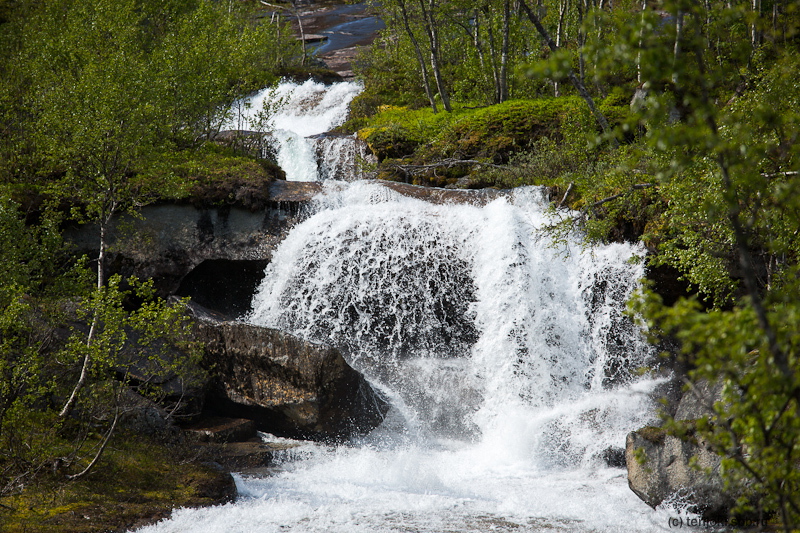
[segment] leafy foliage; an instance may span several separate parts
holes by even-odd
[[[236,195],[265,187],[277,170],[226,151],[203,148],[209,138],[218,131],[235,99],[277,80],[281,72],[298,61],[296,43],[283,23],[258,22],[247,3],[223,4],[201,0],[43,1],[17,0],[0,4],[0,250],[0,452],[0,496],[15,493],[50,471],[61,481],[84,476],[98,464],[129,405],[130,390],[162,400],[165,393],[153,383],[168,378],[187,387],[195,377],[196,351],[188,335],[190,325],[180,307],[155,298],[152,282],[106,275],[104,264],[112,218],[160,198],[185,196],[200,184],[231,182],[216,202],[226,202],[236,184]],[[92,273],[89,260],[71,257],[61,239],[63,218],[100,226],[99,253]]]

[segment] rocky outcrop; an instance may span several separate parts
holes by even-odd
[[[654,508],[666,502],[686,504],[689,511],[700,514],[708,520],[724,520],[736,500],[724,491],[723,482],[719,474],[720,457],[708,448],[702,440],[692,439],[685,440],[669,435],[661,428],[647,427],[628,434],[626,444],[626,460],[629,486],[633,492],[649,505]]]
[[[339,440],[367,432],[380,424],[389,406],[359,373],[351,368],[336,349],[306,342],[278,331],[242,323],[202,320],[198,322],[197,337],[205,346],[205,365],[213,369],[215,384],[206,403],[207,409],[233,416],[254,420],[258,429],[283,436],[329,440]]]
[[[632,491],[654,509],[663,503],[672,502],[686,505],[690,511],[700,514],[707,520],[725,520],[736,499],[733,495],[726,493],[720,473],[720,457],[703,441],[690,432],[683,440],[668,434],[664,429],[656,427],[646,427],[630,433],[627,437],[625,458],[628,471],[628,483]],[[721,385],[702,382],[683,394],[675,412],[674,419],[684,421],[691,429],[692,421],[708,415],[710,406],[720,398]]]
[[[157,204],[142,208],[137,217],[121,216],[112,226],[108,266],[110,271],[145,278],[153,278],[160,295],[167,296],[177,293],[183,279],[194,269],[206,261],[226,261],[234,265],[256,265],[261,268],[270,260],[274,249],[295,221],[303,203],[309,200],[319,191],[319,184],[307,184],[275,181],[263,190],[252,192],[261,196],[244,202],[219,205],[215,207],[200,207],[181,203]],[[97,227],[86,225],[67,231],[66,235],[80,253],[96,254],[99,239]],[[230,283],[236,283],[238,276],[230,275]]]

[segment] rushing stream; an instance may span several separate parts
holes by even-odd
[[[285,172],[287,181],[316,181],[342,174],[341,166],[346,166],[353,170],[357,153],[355,138],[323,135],[328,131],[342,124],[346,118],[350,102],[363,88],[356,82],[343,82],[328,86],[312,80],[300,84],[285,81],[275,88],[266,89],[235,105],[233,118],[225,125],[230,129],[271,132],[273,145],[278,163]]]
[[[635,376],[653,353],[624,313],[625,302],[643,275],[639,246],[619,244],[585,249],[578,234],[557,243],[542,229],[553,221],[541,189],[522,187],[485,205],[436,205],[403,196],[376,183],[328,181],[304,221],[293,229],[274,254],[247,320],[339,346],[393,406],[383,424],[371,433],[340,447],[306,442],[286,453],[275,472],[265,477],[236,476],[241,499],[225,506],[175,512],[170,520],[142,529],[147,532],[408,532],[594,532],[663,531],[669,525],[666,511],[652,511],[628,489],[625,469],[608,467],[603,456],[624,446],[626,433],[650,422],[654,412],[647,395],[657,383]],[[325,101],[328,93],[350,95],[351,84],[331,87],[315,101]]]

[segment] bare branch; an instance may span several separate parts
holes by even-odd
[[[557,205],[556,208],[561,208],[565,202],[574,185],[574,182],[570,182],[561,200]]]
[[[507,166],[493,164],[476,160],[450,159],[445,159],[434,163],[420,165],[391,163],[390,167],[401,171],[408,175],[418,175],[423,173],[428,170],[434,170],[440,168],[451,168],[460,165],[469,165],[484,166],[499,169],[507,169]]]

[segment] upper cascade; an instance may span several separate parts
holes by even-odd
[[[252,96],[234,104],[231,119],[224,125],[225,129],[270,132],[276,153],[277,162],[286,173],[287,181],[318,181],[336,172],[325,168],[324,162],[320,172],[319,156],[314,137],[326,133],[340,125],[347,119],[349,104],[364,88],[356,82],[339,82],[328,86],[310,79],[301,84],[285,81],[272,88],[267,88]],[[337,156],[324,155],[335,161]]]

